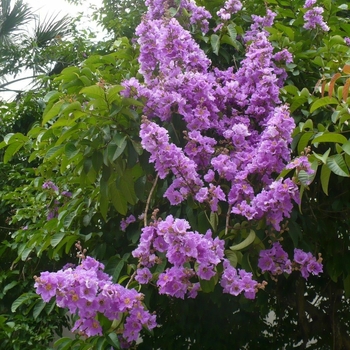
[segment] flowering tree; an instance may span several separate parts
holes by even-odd
[[[333,255],[340,247],[325,247],[329,239],[322,231],[333,225],[332,237],[338,241],[346,240],[349,221],[337,215],[334,221],[321,216],[323,203],[332,190],[339,203],[331,215],[348,210],[347,193],[339,192],[339,183],[349,181],[348,111],[349,67],[346,63],[349,52],[345,35],[349,29],[342,13],[344,6],[325,4],[329,22],[324,15],[324,9],[313,1],[297,4],[292,10],[280,2],[263,6],[231,0],[218,4],[202,2],[200,7],[190,0],[174,1],[146,1],[147,11],[136,30],[137,50],[125,38],[118,41],[116,54],[87,59],[83,66],[67,68],[57,79],[60,83],[58,91],[48,93],[42,123],[25,136],[11,135],[2,142],[9,158],[25,144],[35,144],[31,158],[44,157],[38,171],[42,176],[32,185],[45,193],[47,216],[43,227],[52,234],[42,242],[43,232],[31,233],[39,227],[30,219],[28,227],[17,232],[17,237],[29,237],[39,245],[35,248],[26,243],[21,254],[48,254],[55,258],[69,253],[76,240],[82,239],[89,250],[77,243],[79,266],[67,265],[57,272],[42,272],[35,280],[35,287],[45,303],[54,298],[58,306],[67,308],[75,317],[74,328],[82,337],[75,340],[63,338],[56,343],[58,348],[81,348],[88,344],[101,347],[129,348],[139,339],[142,328],[146,331],[139,347],[163,347],[172,342],[174,347],[211,348],[214,341],[221,349],[231,346],[257,348],[264,346],[308,346],[312,338],[317,348],[331,344],[345,350],[349,341],[347,330],[338,336],[348,317],[344,309],[348,292],[348,274]],[[193,326],[199,322],[190,311],[206,305],[222,311],[218,329],[208,333]],[[341,305],[341,317],[330,316],[333,339],[323,333],[328,310],[333,310]],[[192,321],[186,327],[174,326],[183,314]],[[303,47],[304,36],[314,43],[312,50]],[[110,70],[110,63],[120,67],[119,73]],[[336,18],[344,24],[341,30],[335,25]],[[251,328],[247,324],[259,330],[253,338]],[[129,62],[138,59],[138,67]],[[321,253],[327,263],[323,267]],[[319,67],[325,74],[320,78]]]

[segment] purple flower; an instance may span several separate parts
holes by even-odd
[[[125,232],[127,227],[132,223],[136,221],[136,220],[135,216],[131,214],[131,215],[125,218],[124,220],[124,217],[120,223],[120,229]]]
[[[35,278],[35,285],[36,291],[47,303],[54,295],[56,298],[56,302],[59,307],[67,308],[72,314],[77,313],[78,319],[73,327],[72,331],[76,330],[88,337],[96,335],[102,335],[102,330],[100,325],[96,318],[97,312],[102,312],[110,320],[120,319],[122,312],[126,317],[123,333],[124,338],[130,341],[139,336],[139,332],[143,326],[148,327],[150,330],[156,326],[155,317],[145,310],[141,302],[143,295],[132,289],[127,289],[117,284],[111,283],[111,277],[103,272],[104,265],[88,256],[81,264],[75,268],[66,268],[53,273],[43,272],[40,276]]]
[[[319,7],[313,7],[305,13],[303,17],[305,21],[305,23],[303,27],[306,29],[315,29],[319,28],[326,32],[326,31],[330,31],[328,26],[324,21],[322,15],[323,11],[324,12],[323,8]]]
[[[137,269],[137,275],[136,273],[135,280],[137,281],[141,284],[148,284],[152,277],[152,273],[150,272],[148,268]]]
[[[294,261],[302,265],[306,263],[309,258],[308,254],[305,252],[299,249],[294,249]]]
[[[45,189],[51,189],[56,192],[60,191],[59,190],[59,188],[51,181],[47,181],[43,183],[42,188]]]
[[[217,14],[220,18],[224,20],[228,20],[231,18],[231,14],[237,13],[237,12],[241,10],[242,6],[242,3],[238,0],[227,0],[224,5],[224,7],[220,9],[217,13]]]
[[[310,8],[318,1],[316,0],[306,0],[304,6],[302,7],[306,8]]]

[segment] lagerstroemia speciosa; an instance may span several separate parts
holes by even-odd
[[[175,1],[147,0],[148,10],[136,31],[140,52],[139,59],[142,81],[132,78],[124,82],[124,96],[143,99],[145,104],[140,133],[142,147],[148,152],[160,179],[169,178],[171,182],[164,195],[171,205],[179,205],[190,197],[212,212],[218,212],[221,203],[229,208],[228,216],[238,215],[251,222],[265,219],[267,225],[279,232],[283,220],[289,217],[294,203],[299,203],[298,185],[290,178],[277,178],[278,174],[286,168],[313,174],[306,156],[291,160],[291,135],[295,125],[287,106],[282,103],[278,94],[287,75],[280,63],[293,61],[287,49],[276,53],[268,38],[268,33],[264,28],[272,25],[275,14],[267,9],[266,17],[252,16],[253,23],[242,39],[246,47],[246,55],[236,72],[232,67],[226,70],[216,68],[192,37],[189,28],[196,25],[203,32],[208,31],[210,13],[190,0],[180,1],[180,5]],[[202,232],[192,231],[188,221],[168,215],[162,220],[153,215],[151,224],[143,228],[139,244],[132,255],[140,260],[135,279],[140,284],[147,284],[152,280],[162,294],[180,298],[194,298],[200,290],[200,280],[209,280],[219,273],[218,264],[222,266],[219,280],[224,292],[236,295],[243,293],[248,299],[254,299],[257,291],[264,286],[253,279],[253,273],[233,267],[225,256],[225,241],[213,236],[212,231]],[[44,272],[36,281],[37,292],[47,301],[55,295],[58,306],[67,307],[73,313],[78,312],[79,319],[74,327],[87,336],[101,333],[101,327],[95,316],[99,311],[111,319],[120,319],[122,314],[126,314],[123,337],[130,342],[136,340],[142,327],[155,327],[155,317],[147,312],[142,305],[142,294],[112,283],[102,271],[103,266],[89,257],[81,266],[52,273]],[[261,251],[258,267],[273,274],[290,273],[293,264],[277,242],[271,250]],[[316,275],[322,271],[321,261],[299,250],[294,255],[305,279],[311,273]],[[186,127],[184,134],[185,146],[181,148],[172,141],[165,126],[171,121],[174,114],[181,117]],[[243,7],[239,0],[226,2],[218,14],[223,23]],[[162,259],[166,259],[168,265],[160,275],[152,275],[152,269]],[[188,15],[188,27],[179,24],[178,18],[185,9]],[[168,10],[174,6],[178,14],[171,16]],[[126,228],[129,222],[125,221],[122,227]],[[81,313],[81,304],[85,311]]]

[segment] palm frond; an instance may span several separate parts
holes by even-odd
[[[44,47],[52,43],[52,41],[57,40],[69,33],[71,20],[69,17],[65,17],[57,19],[59,14],[55,14],[45,18],[41,23],[39,18],[36,22],[34,30],[34,39],[37,47]]]
[[[9,44],[12,40],[17,32],[21,30],[23,25],[34,19],[34,15],[30,6],[21,0],[17,0],[11,9],[11,0],[1,0],[0,15],[0,45]]]

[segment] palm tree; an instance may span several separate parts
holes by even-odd
[[[60,60],[60,57],[52,57],[48,58],[44,53],[49,47],[59,45],[61,38],[69,33],[70,18],[66,17],[59,19],[57,14],[46,17],[43,21],[35,15],[31,7],[22,0],[0,0],[0,80],[2,80],[2,84],[0,84],[0,91],[17,91],[7,87],[15,81],[29,79],[33,79],[40,74],[45,74],[50,72],[55,62]],[[23,71],[30,72],[29,76],[24,77],[14,80],[19,73],[23,73]],[[28,26],[34,27],[32,35],[29,35]]]

